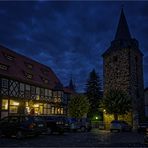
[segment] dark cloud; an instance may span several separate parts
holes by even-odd
[[[102,79],[102,75],[103,64],[101,55],[110,45],[110,43],[114,38],[120,14],[121,6],[123,2],[117,1],[103,1],[105,2],[97,1],[28,1],[22,1],[12,2],[9,1],[5,2],[0,2],[0,19],[2,23],[0,25],[0,43],[18,52],[36,60],[52,68],[64,85],[67,85],[72,74],[78,90],[82,92],[85,87],[89,72],[94,68],[96,69]],[[125,13],[132,36],[138,39],[141,49],[145,56],[144,61],[144,70],[145,86],[148,86],[148,70],[147,64],[148,60],[147,30],[148,2],[132,1],[126,1],[124,4]]]

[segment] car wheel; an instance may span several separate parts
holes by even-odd
[[[22,139],[24,137],[23,132],[19,130],[20,131],[17,131],[16,135],[16,139]]]
[[[60,135],[64,134],[64,132],[65,131],[61,130],[58,132]]]
[[[86,128],[84,126],[80,128],[81,132],[85,132],[86,130]]]
[[[47,129],[47,134],[49,135],[53,133],[52,129],[49,127]]]

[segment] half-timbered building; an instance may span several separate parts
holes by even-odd
[[[1,46],[0,47],[0,116],[1,118],[12,114],[17,114],[20,104],[24,104],[25,108],[25,114],[29,114],[33,108],[35,114],[54,115],[65,115],[67,112],[67,103],[71,92],[69,89],[65,89],[62,84],[58,78],[52,70],[52,69],[46,66],[27,57],[17,53],[5,47]]]

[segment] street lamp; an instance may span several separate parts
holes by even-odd
[[[96,115],[95,119],[98,120],[98,117]]]

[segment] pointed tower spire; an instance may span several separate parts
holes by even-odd
[[[131,39],[131,35],[129,31],[128,25],[124,14],[123,7],[122,8],[121,13],[118,26],[117,31],[115,36],[115,40],[126,40]]]
[[[72,75],[69,83],[69,88],[73,90],[74,92],[75,90],[75,86],[72,79]]]

